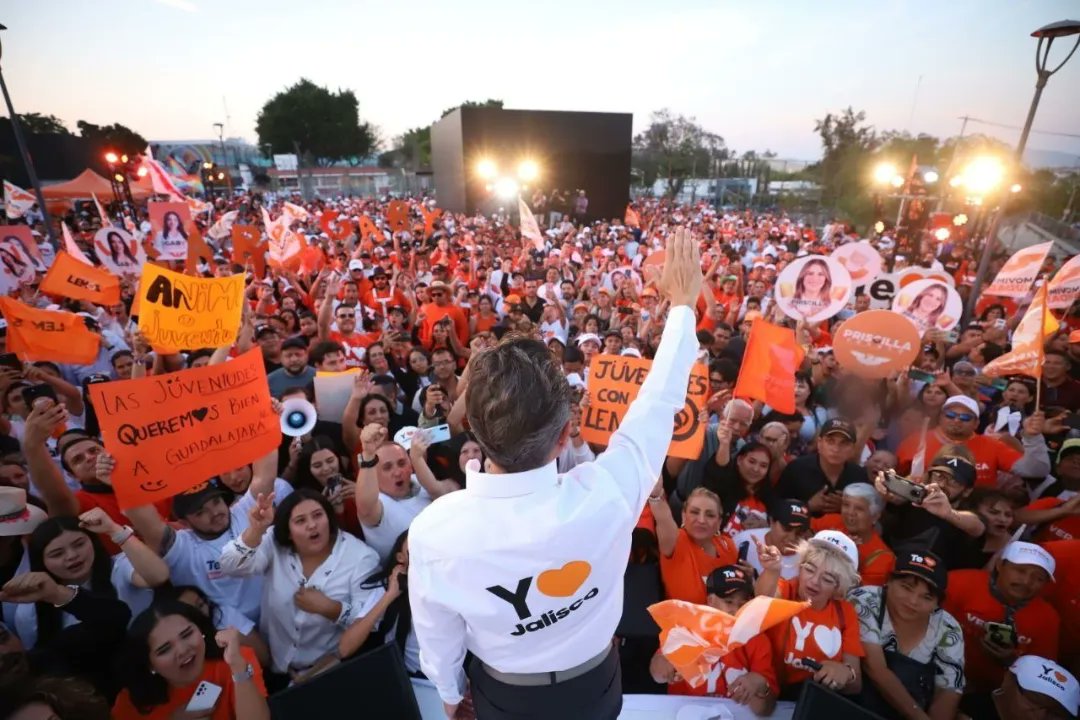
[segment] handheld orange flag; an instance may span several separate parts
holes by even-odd
[[[795,412],[795,373],[806,354],[797,343],[792,330],[757,319],[753,323],[733,396],[761,400],[780,412],[791,413]]]
[[[10,298],[0,296],[0,311],[8,324],[7,348],[24,360],[49,360],[60,363],[87,364],[94,362],[98,355],[100,346],[100,336],[88,330],[82,318],[70,312],[40,310]]]
[[[113,305],[120,302],[120,288],[119,279],[104,269],[83,263],[61,250],[40,284],[41,292],[54,296],[71,299],[84,300],[100,305]]]
[[[996,358],[987,364],[982,371],[989,377],[1004,377],[1017,374],[1039,379],[1042,375],[1042,368],[1045,357],[1044,352],[1045,338],[1054,334],[1059,326],[1059,322],[1048,310],[1048,284],[1044,282],[1036,294],[1031,304],[1013,334],[1011,351]]]

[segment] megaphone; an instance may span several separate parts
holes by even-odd
[[[308,433],[314,428],[317,420],[316,408],[304,398],[290,398],[283,403],[280,418],[280,427],[283,434],[292,437],[298,437]]]

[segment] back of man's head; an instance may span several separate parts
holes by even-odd
[[[472,359],[466,398],[469,424],[487,457],[505,472],[520,472],[537,468],[547,463],[570,416],[571,393],[569,385],[559,365],[542,342],[524,337],[514,337],[505,340],[492,349],[481,352]]]

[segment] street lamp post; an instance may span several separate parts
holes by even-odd
[[[45,200],[37,174],[24,136],[22,132],[21,124],[15,111],[5,82],[3,77],[2,68],[0,68],[0,86],[7,108],[15,140],[18,147],[42,214],[47,235],[53,247],[59,247],[58,239],[50,222]],[[0,24],[0,31],[6,30],[6,27]],[[2,58],[2,43],[0,43],[0,58]]]
[[[1020,165],[1041,96],[1049,78],[1064,66],[1080,46],[1080,36],[1062,61],[1052,69],[1048,69],[1048,59],[1050,48],[1054,40],[1060,37],[1080,35],[1080,21],[1072,20],[1065,20],[1049,24],[1031,33],[1032,37],[1038,38],[1036,57],[1037,83],[1023,129],[1015,151],[1015,165]],[[976,276],[965,311],[965,323],[973,314],[976,303],[989,266],[989,262],[1002,212],[999,208],[987,233],[984,249],[981,255]]]

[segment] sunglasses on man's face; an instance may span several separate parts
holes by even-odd
[[[338,320],[339,319],[351,319],[355,318],[355,314],[353,313],[342,313],[337,315]]]
[[[947,419],[954,420],[958,420],[961,422],[970,422],[976,418],[975,414],[967,413],[960,413],[953,411],[946,410],[942,413]]]

